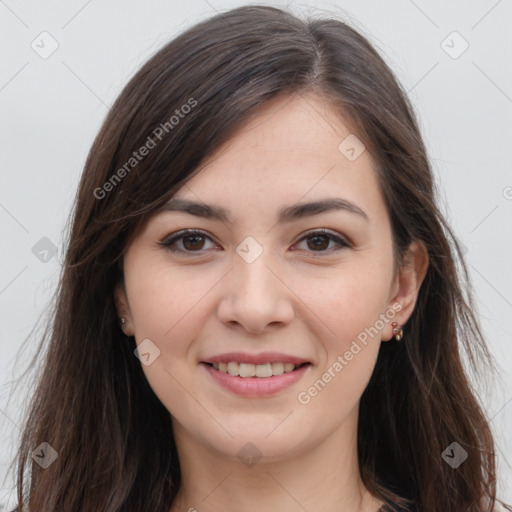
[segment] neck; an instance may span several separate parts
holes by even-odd
[[[281,457],[270,460],[264,456],[250,467],[243,464],[237,458],[216,452],[192,438],[178,425],[173,427],[179,455],[182,478],[182,485],[170,512],[198,512],[257,511],[301,512],[321,510],[327,512],[377,512],[383,502],[372,496],[365,488],[360,477],[357,453],[357,415],[353,415],[319,445],[312,446],[294,455],[286,454]]]

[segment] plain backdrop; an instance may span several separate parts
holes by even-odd
[[[0,504],[13,506],[12,476],[5,476],[20,434],[22,405],[33,388],[22,374],[37,342],[37,335],[29,338],[23,351],[19,350],[54,292],[64,252],[63,231],[88,150],[113,100],[142,63],[169,40],[195,22],[246,2],[193,0],[185,2],[72,0],[68,2],[0,0],[0,174],[0,224],[2,233],[0,279],[0,433]],[[512,170],[510,154],[512,140],[512,0],[438,0],[346,1],[330,2],[288,2],[293,13],[340,17],[364,33],[376,46],[402,82],[418,114],[441,193],[442,208],[464,246],[482,324],[492,351],[503,371],[492,378],[497,386],[478,390],[496,436],[499,461],[500,497],[512,501],[512,312]],[[20,377],[19,389],[12,389],[12,380]],[[258,2],[284,8],[284,3]]]

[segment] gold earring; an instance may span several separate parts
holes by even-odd
[[[402,326],[398,325],[397,322],[392,322],[392,331],[396,341],[400,341],[402,339],[403,335],[403,330]]]

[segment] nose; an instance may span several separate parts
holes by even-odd
[[[235,254],[233,267],[224,280],[224,287],[222,291],[222,298],[218,307],[218,315],[220,320],[231,327],[242,329],[253,334],[261,334],[267,330],[288,324],[294,316],[293,301],[293,293],[275,267],[263,253],[254,261],[250,264]]]

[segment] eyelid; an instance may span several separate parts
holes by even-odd
[[[179,251],[170,249],[170,246],[174,243],[185,237],[190,236],[199,235],[209,239],[216,243],[214,238],[209,234],[203,230],[187,228],[173,233],[165,237],[162,241],[158,242],[159,245],[175,253],[193,254],[195,251]],[[196,251],[198,254],[205,251]]]
[[[309,230],[304,233],[300,235],[297,241],[294,245],[306,239],[315,235],[325,235],[329,237],[333,241],[339,244],[340,248],[351,248],[352,244],[346,237],[335,231],[330,230],[325,228],[317,228],[315,229]],[[320,255],[330,253],[329,251],[307,251],[314,254],[317,253]]]
[[[322,251],[305,251],[310,254],[321,257],[321,256],[331,254],[345,248],[351,248],[353,245],[346,237],[334,231],[324,228],[314,228],[299,235],[297,241],[293,243],[295,245],[308,238],[318,235],[325,235],[338,244],[338,247]],[[202,250],[194,251],[173,250],[169,247],[174,244],[174,243],[188,236],[198,235],[208,239],[215,243],[217,243],[211,235],[200,229],[195,229],[189,228],[178,231],[167,236],[161,241],[160,240],[159,245],[175,253],[181,253],[187,255],[200,254],[206,252]]]

